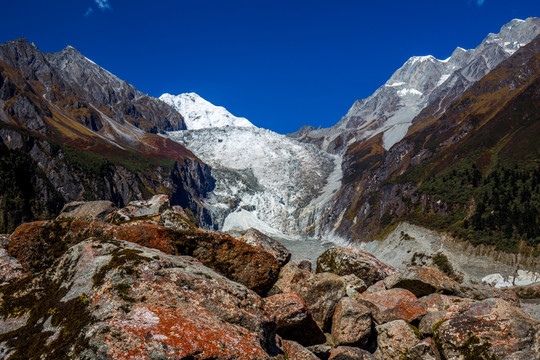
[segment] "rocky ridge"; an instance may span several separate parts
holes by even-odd
[[[124,208],[105,207],[103,202],[69,204],[58,220],[24,224],[2,241],[0,299],[0,352],[5,359],[48,359],[68,357],[83,359],[221,358],[226,359],[459,359],[466,358],[531,359],[540,349],[540,322],[522,310],[519,299],[513,291],[457,283],[435,269],[421,267],[413,272],[388,272],[392,267],[360,251],[351,257],[347,248],[328,249],[331,254],[343,254],[349,260],[337,263],[321,256],[319,264],[333,262],[332,272],[313,272],[301,262],[278,265],[276,260],[260,243],[253,246],[225,235],[197,229],[179,208],[171,207],[167,196],[155,196],[151,200],[135,202]],[[193,251],[179,243],[186,234],[191,234],[188,242],[201,249]],[[261,277],[250,283],[247,275],[259,271]],[[219,254],[225,252],[237,255],[228,261]],[[363,281],[381,279],[368,288]],[[272,290],[258,286],[266,279]],[[203,245],[209,236],[211,246]],[[516,288],[517,293],[524,294],[528,292]],[[276,273],[268,264],[275,264]]]

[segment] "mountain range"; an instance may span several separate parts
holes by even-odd
[[[441,230],[452,230],[456,236],[478,243],[486,243],[485,226],[479,225],[487,215],[477,213],[474,230],[463,227],[470,224],[479,199],[487,190],[477,183],[486,180],[494,170],[504,172],[510,166],[525,169],[537,169],[535,102],[530,97],[538,71],[536,55],[540,21],[537,17],[513,21],[503,26],[498,34],[489,34],[475,49],[467,50],[458,47],[448,59],[440,60],[428,55],[412,57],[382,86],[370,97],[356,101],[346,115],[333,127],[316,130],[309,126],[286,136],[255,127],[251,122],[205,100],[195,93],[164,94],[158,99],[145,95],[88,59],[70,46],[60,52],[45,54],[22,38],[0,46],[1,86],[0,114],[3,157],[7,159],[2,169],[6,177],[2,202],[2,229],[9,231],[22,221],[53,216],[67,201],[105,199],[122,206],[135,199],[141,199],[160,192],[169,193],[172,202],[192,211],[201,226],[218,230],[244,230],[252,227],[279,238],[313,238],[325,241],[343,242],[372,240],[404,220]],[[528,184],[515,191],[535,194],[527,204],[516,202],[513,217],[527,214],[527,225],[508,225],[492,234],[499,249],[516,251],[522,240],[535,247],[537,232],[525,228],[538,225],[537,206],[534,170]],[[440,182],[441,174],[459,174],[468,171],[479,179],[456,200]],[[533,101],[529,107],[517,107],[519,116],[531,120],[520,122],[519,137],[507,133],[495,120],[509,115],[507,106],[521,101]],[[473,139],[484,147],[477,148],[468,143]],[[13,169],[8,162],[21,163],[20,168]],[[465,171],[462,162],[475,167]]]

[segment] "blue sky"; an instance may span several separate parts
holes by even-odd
[[[411,56],[431,54],[440,59],[448,57],[456,47],[473,48],[490,32],[498,32],[501,26],[514,18],[540,16],[540,1],[455,0],[451,1],[331,1],[195,0],[189,1],[95,0],[3,1],[0,25],[0,43],[24,36],[45,52],[58,51],[68,45],[74,46],[87,57],[144,92],[156,97],[164,93],[196,92],[213,103],[227,107],[234,115],[248,117],[254,124],[283,133],[295,131],[302,125],[331,126],[341,118],[356,99],[367,97],[380,86]]]

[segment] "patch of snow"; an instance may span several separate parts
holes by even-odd
[[[401,97],[409,95],[420,96],[424,95],[423,94],[423,93],[413,88],[406,88],[398,91],[397,94]]]
[[[250,121],[242,117],[237,117],[233,115],[223,107],[212,104],[195,93],[184,93],[176,96],[166,93],[158,98],[175,108],[184,118],[188,130],[207,128],[232,126],[235,127],[255,127]]]
[[[395,82],[391,84],[387,84],[384,86],[391,87],[398,87],[406,84],[404,83],[406,82]]]
[[[440,78],[436,85],[437,87],[441,85],[449,78],[451,74],[442,74]]]
[[[482,278],[482,282],[488,285],[498,288],[527,285],[538,282],[540,281],[540,273],[531,271],[520,270],[517,271],[517,276],[513,276],[511,275],[505,278],[499,273],[490,274]]]

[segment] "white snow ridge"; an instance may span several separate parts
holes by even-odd
[[[175,108],[184,118],[188,130],[233,126],[236,127],[252,127],[254,126],[248,119],[241,117],[237,117],[233,115],[223,107],[212,104],[195,93],[183,93],[176,96],[166,93],[158,98]]]

